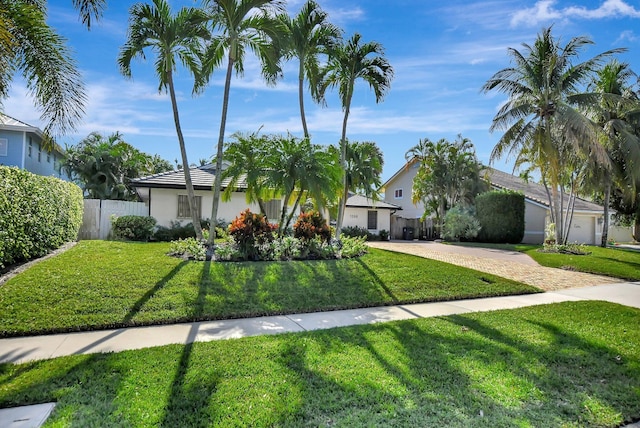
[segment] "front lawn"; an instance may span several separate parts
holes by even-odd
[[[575,427],[582,426],[617,427],[640,417],[640,310],[603,302],[572,302],[511,310],[469,314],[282,335],[162,347],[118,353],[67,357],[20,365],[0,364],[0,408],[53,401],[58,404],[46,426],[134,426],[139,427],[216,426],[427,427]]]
[[[640,252],[621,248],[604,248],[597,246],[586,246],[591,255],[575,255],[556,253],[545,253],[537,250],[543,247],[539,245],[517,244],[461,243],[455,243],[455,245],[484,247],[523,252],[527,254],[542,266],[567,269],[613,277],[631,281],[640,281]]]
[[[187,261],[166,256],[168,243],[137,243],[98,241],[82,241],[73,248],[57,256],[39,263],[0,286],[0,336],[21,335],[210,319],[218,319],[420,302],[530,293],[540,291],[534,287],[488,274],[418,257],[371,249],[369,254],[357,259],[316,261],[219,263]]]

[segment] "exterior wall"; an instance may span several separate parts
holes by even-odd
[[[343,227],[354,227],[367,228],[368,224],[368,211],[373,209],[366,208],[346,207],[343,222]],[[379,233],[380,230],[390,231],[390,210],[384,209],[378,209],[377,229],[373,230],[368,230],[372,233]]]
[[[178,195],[187,195],[186,190],[182,189],[165,189],[153,188],[148,190],[150,191],[149,201],[150,209],[149,215],[155,218],[159,226],[170,227],[172,221],[177,221],[183,224],[191,223],[191,218],[177,218],[178,204]],[[246,201],[244,192],[234,192],[230,201],[221,201],[218,211],[218,218],[230,222],[237,217],[240,213],[248,208],[253,212],[259,212],[259,207],[257,203],[249,204]],[[194,195],[202,197],[202,219],[209,219],[211,215],[211,210],[213,199],[213,193],[210,191],[202,191],[196,190]],[[279,219],[269,219],[273,222],[279,221]]]
[[[407,169],[402,171],[394,180],[388,183],[385,188],[385,194],[384,201],[393,204],[400,206],[403,209],[396,214],[399,216],[405,218],[420,218],[424,212],[424,208],[423,203],[413,204],[412,199],[412,195],[413,179],[417,173],[419,165],[419,161],[410,165],[409,165]],[[395,199],[395,189],[403,189],[403,197],[400,199]]]
[[[19,168],[23,168],[23,137],[24,133],[4,130],[0,130],[0,138],[7,140],[7,156],[0,156],[0,165],[10,166],[14,166]]]
[[[540,244],[544,243],[546,218],[548,215],[548,210],[546,207],[540,206],[525,199],[525,233],[522,242],[529,244]]]
[[[615,242],[626,243],[630,242],[634,242],[633,233],[632,235],[633,229],[632,227],[614,226],[610,225],[608,235],[609,240],[613,240]]]
[[[34,133],[8,130],[0,130],[0,137],[8,140],[8,156],[0,156],[0,164],[22,168],[35,174],[46,176],[54,176],[68,181],[67,175],[62,173],[58,170],[59,164],[63,157],[61,153],[56,150],[49,152],[42,148],[42,139]],[[29,141],[31,141],[31,155],[29,155]]]

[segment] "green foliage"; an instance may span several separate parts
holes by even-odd
[[[331,231],[326,221],[322,216],[320,212],[313,210],[301,213],[298,218],[293,227],[294,233],[294,237],[304,240],[310,240],[317,237],[326,242],[328,242],[331,238]]]
[[[168,255],[182,258],[202,261],[206,259],[206,249],[203,243],[194,238],[188,238],[170,242],[169,252]]]
[[[449,241],[470,240],[476,238],[481,228],[480,224],[477,218],[473,215],[472,210],[457,206],[449,210],[446,215],[445,214],[442,238]]]
[[[389,231],[383,229],[379,231],[379,237],[380,241],[388,241],[389,239],[390,234]]]
[[[65,243],[77,239],[83,216],[83,201],[81,189],[74,184],[55,178],[36,175],[26,171],[11,167],[0,166],[0,267],[44,255]]]
[[[192,237],[195,238],[196,234],[193,224],[190,222],[183,225],[178,221],[172,221],[170,227],[160,226],[157,227],[153,235],[153,240],[165,242]],[[227,236],[226,227],[226,223],[222,222],[222,223],[219,222],[215,229],[217,238],[223,238]],[[200,223],[203,231],[209,229],[211,223],[207,220],[201,220]]]
[[[171,164],[156,156],[151,156],[138,150],[124,141],[121,134],[117,132],[105,138],[101,134],[94,132],[81,141],[78,145],[67,147],[66,156],[62,166],[72,178],[80,183],[89,198],[120,200],[136,200],[137,196],[131,184],[132,179],[151,174],[172,170]]]
[[[341,239],[340,256],[343,258],[352,258],[362,256],[368,252],[368,247],[366,243],[366,239],[363,237],[354,237],[342,236]]]
[[[576,255],[587,255],[591,254],[588,248],[585,244],[572,243],[566,244],[545,243],[542,248],[537,251],[549,253],[556,253]]]
[[[260,258],[259,246],[273,240],[273,233],[277,228],[277,226],[269,223],[267,218],[261,214],[256,214],[247,209],[241,213],[239,217],[236,217],[229,227],[229,233],[233,239],[244,258],[250,260],[256,260]]]
[[[112,222],[112,230],[115,238],[118,239],[134,241],[147,241],[151,238],[156,222],[155,218],[147,216],[139,216],[129,215],[115,218]]]
[[[342,236],[351,237],[359,237],[368,238],[369,234],[368,230],[366,228],[357,226],[345,226],[347,227],[343,227],[341,233],[341,238]]]
[[[478,240],[482,242],[501,243],[517,243],[521,242],[524,236],[525,228],[525,205],[524,196],[522,193],[510,191],[491,191],[480,194],[476,198],[476,216],[482,227],[478,235]]]

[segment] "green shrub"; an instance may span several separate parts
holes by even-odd
[[[196,237],[195,229],[192,222],[182,225],[179,221],[172,221],[169,228],[159,225],[153,235],[153,240],[158,241],[167,242],[176,240]],[[203,230],[208,230],[210,226],[210,222],[207,220],[201,220],[201,226]],[[218,225],[216,228],[216,237],[222,237],[226,235],[225,231],[221,229],[223,236],[218,236]],[[226,223],[223,222],[224,226],[222,227],[226,228]]]
[[[311,210],[300,214],[293,227],[294,237],[305,240],[310,240],[317,237],[326,242],[328,242],[331,238],[331,231],[326,221],[318,211]]]
[[[265,216],[261,214],[256,214],[247,209],[241,213],[239,217],[236,217],[229,227],[229,233],[238,247],[238,249],[244,258],[248,260],[260,260],[259,246],[273,240],[274,236],[273,232],[277,229],[276,225],[270,224]]]
[[[388,241],[390,236],[389,231],[382,229],[384,230],[380,230],[378,236],[380,241]]]
[[[341,238],[342,236],[351,237],[358,237],[367,238],[370,234],[368,230],[366,228],[357,226],[346,226],[348,227],[343,227],[341,230]]]
[[[490,191],[478,195],[475,200],[476,208],[476,216],[482,228],[479,233],[477,240],[482,242],[503,243],[520,243],[524,237],[525,225],[524,215],[525,209],[524,195],[518,192],[508,191]]]
[[[41,176],[13,167],[0,166],[0,267],[42,256],[66,243],[77,239],[83,216],[83,199],[81,189],[75,184],[52,177]]]
[[[115,218],[112,223],[112,230],[115,238],[118,239],[134,241],[147,241],[151,238],[156,222],[155,218],[147,216],[142,216],[128,215]]]
[[[202,261],[206,259],[206,249],[203,243],[193,238],[187,238],[171,242],[170,245],[168,254],[171,256]]]
[[[457,206],[449,210],[444,217],[443,238],[448,241],[470,240],[476,237],[481,228],[480,224],[473,214],[472,209],[467,209]]]
[[[341,237],[341,246],[339,252],[341,258],[352,258],[361,256],[366,254],[368,248],[364,237]]]

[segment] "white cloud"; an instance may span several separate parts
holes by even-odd
[[[626,30],[621,33],[619,37],[615,40],[614,44],[617,44],[624,41],[635,42],[639,40],[640,40],[640,37],[635,34],[634,31],[630,30]]]
[[[525,9],[514,13],[511,20],[511,26],[515,27],[519,25],[531,26],[535,26],[542,22],[547,22],[557,20],[574,18],[591,19],[618,18],[628,17],[629,18],[640,18],[640,10],[622,0],[605,0],[597,9],[589,9],[583,6],[572,6],[564,8],[555,8],[557,0],[541,0],[536,3],[534,7]]]

